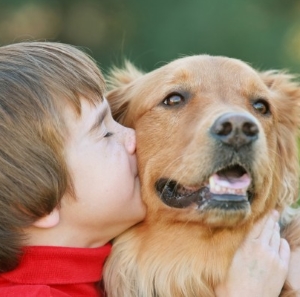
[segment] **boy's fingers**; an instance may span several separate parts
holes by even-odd
[[[274,229],[277,224],[277,222],[279,218],[279,214],[278,212],[274,210],[268,218],[262,230],[260,237],[260,239],[263,244],[270,245],[272,237],[275,231]]]
[[[271,240],[274,233],[275,221],[273,217],[271,215],[267,220],[262,230],[260,237],[261,242],[266,245],[270,245]]]
[[[255,223],[253,227],[249,233],[247,237],[249,239],[256,239],[260,237],[262,230],[268,218],[268,216],[266,216],[262,218],[262,219]]]
[[[281,238],[280,240],[279,255],[284,264],[287,265],[289,264],[290,254],[290,247],[288,243],[285,239]]]
[[[274,225],[274,226],[272,234],[270,241],[270,246],[274,251],[278,252],[280,248],[281,242],[280,233],[280,229],[278,224],[277,221]]]
[[[249,232],[248,239],[257,239],[265,236],[265,232],[269,234],[268,243],[270,242],[271,236],[270,232],[272,232],[274,223],[276,221],[279,219],[279,215],[278,211],[274,210],[269,214],[270,215],[265,216],[259,221],[255,223],[251,231]],[[273,218],[273,222],[268,220],[271,219]],[[268,224],[270,225],[265,225]]]

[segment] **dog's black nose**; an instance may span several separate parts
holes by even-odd
[[[250,144],[258,138],[259,129],[257,125],[251,117],[252,116],[242,113],[225,113],[216,120],[212,126],[210,130],[211,134],[217,139],[224,143],[233,147],[237,149],[245,145]]]

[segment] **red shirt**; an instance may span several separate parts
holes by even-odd
[[[9,272],[0,274],[0,297],[57,297],[98,297],[102,295],[98,284],[102,277],[102,271],[104,262],[111,250],[111,244],[98,248],[77,248],[42,246],[38,246],[26,247],[20,263],[17,268]]]

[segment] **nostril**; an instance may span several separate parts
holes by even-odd
[[[243,133],[247,136],[254,136],[258,134],[259,130],[258,131],[258,127],[255,123],[249,122],[247,122],[243,124],[242,129]]]
[[[228,122],[225,122],[223,123],[216,128],[216,134],[220,136],[224,136],[229,135],[232,131],[232,123]]]

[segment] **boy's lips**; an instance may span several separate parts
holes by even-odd
[[[131,161],[130,159],[130,164],[133,174],[135,178],[138,177],[138,173],[137,162],[136,155],[134,155],[132,159]]]

